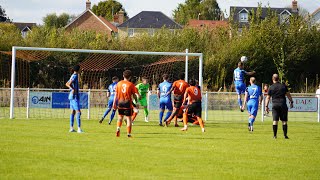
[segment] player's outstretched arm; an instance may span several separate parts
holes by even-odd
[[[255,74],[257,72],[254,71],[249,72],[245,73],[250,76]]]

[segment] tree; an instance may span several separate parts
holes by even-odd
[[[7,17],[4,7],[3,9],[0,4],[0,22],[3,22],[10,21],[9,17]]]
[[[67,24],[75,17],[66,13],[62,13],[62,14],[58,16],[56,13],[51,13],[53,14],[49,14],[44,17],[43,20],[45,27],[50,27],[61,28],[67,25]]]
[[[185,3],[179,4],[177,8],[178,9],[175,9],[173,13],[174,19],[177,22],[183,25],[187,23],[189,19],[193,19],[214,20],[219,20],[222,12],[221,12],[218,4],[216,0],[186,0]]]
[[[94,5],[92,8],[92,10],[96,15],[101,16],[108,20],[108,21],[112,21],[113,19],[113,15],[122,10],[124,11],[124,15],[127,19],[127,13],[123,7],[123,5],[119,2],[115,0],[107,0],[105,1],[101,1],[97,4],[99,5]]]

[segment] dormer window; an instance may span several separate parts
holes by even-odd
[[[281,12],[280,15],[280,21],[281,25],[283,23],[288,23],[289,19],[291,15],[291,13],[287,10],[285,10]]]
[[[245,9],[242,9],[239,13],[239,22],[248,22],[248,14],[249,14],[248,10],[244,8]]]

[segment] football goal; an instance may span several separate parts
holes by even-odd
[[[76,64],[80,64],[81,69],[80,78],[80,88],[82,89],[83,95],[81,99],[84,103],[82,105],[90,119],[90,114],[99,117],[93,111],[95,107],[105,108],[107,100],[105,88],[111,83],[112,76],[122,77],[122,72],[127,69],[132,70],[135,81],[139,82],[142,77],[148,77],[152,90],[156,90],[157,85],[162,81],[162,74],[169,74],[171,81],[177,80],[179,72],[185,72],[185,80],[192,78],[197,79],[201,88],[203,84],[203,53],[192,53],[187,50],[184,52],[161,52],[127,51],[103,50],[51,48],[31,47],[21,47],[13,46],[11,52],[0,52],[7,60],[7,66],[9,70],[5,71],[0,82],[1,87],[6,87],[11,89],[7,92],[3,91],[4,95],[9,101],[9,114],[10,120],[26,112],[27,117],[35,117],[49,114],[50,117],[57,117],[62,114],[61,109],[66,109],[67,106],[64,98],[68,91],[64,85],[70,77],[71,73],[70,68]],[[15,113],[16,110],[22,112]]]

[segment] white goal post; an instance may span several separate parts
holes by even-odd
[[[16,56],[17,50],[32,51],[38,51],[59,52],[81,53],[90,53],[111,54],[115,54],[136,55],[149,55],[170,56],[184,56],[186,57],[185,64],[185,75],[186,73],[185,79],[187,82],[188,78],[188,62],[189,56],[196,57],[200,58],[199,59],[199,84],[202,88],[203,84],[203,54],[201,53],[189,53],[187,48],[185,52],[158,52],[136,51],[125,51],[105,50],[101,50],[79,49],[72,49],[56,48],[52,48],[30,47],[25,47],[13,46],[12,49],[12,53],[11,82],[10,103],[10,119],[14,119],[14,97],[15,87],[16,65]]]

